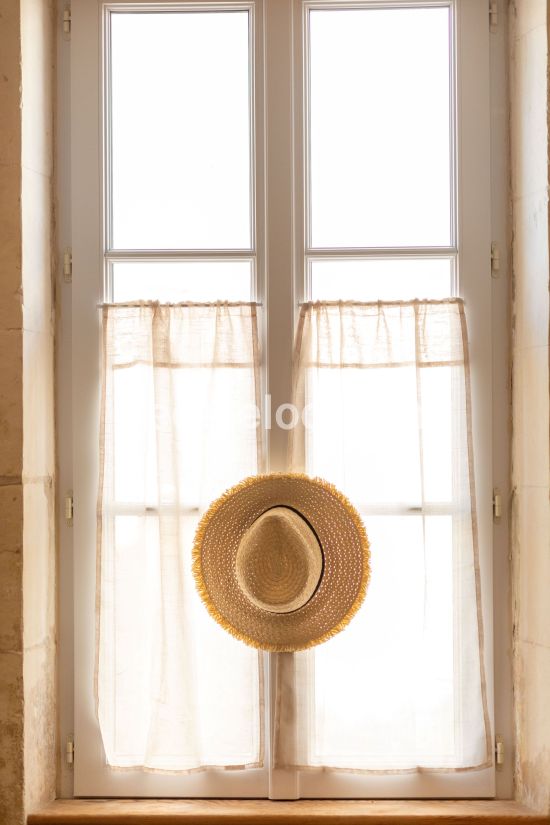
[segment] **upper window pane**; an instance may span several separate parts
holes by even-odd
[[[112,247],[120,249],[249,249],[251,245],[251,123],[249,15],[248,11],[220,11],[136,12],[111,14],[111,109]]]
[[[349,247],[442,246],[451,244],[451,90],[450,7],[395,8],[313,9],[309,13],[309,152],[311,243],[312,247]]]

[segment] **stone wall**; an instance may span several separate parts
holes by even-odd
[[[54,0],[20,0],[21,18],[22,110],[22,231],[23,367],[23,624],[24,746],[24,799],[27,812],[55,795],[56,773],[56,559],[54,491],[55,465],[54,436],[54,328],[52,267],[53,197],[53,162]]]
[[[23,565],[23,487],[22,482],[23,460],[23,348],[21,189],[21,76],[20,53],[21,49],[19,4],[6,0],[0,0],[0,103],[2,114],[0,124],[0,425],[0,645],[0,823],[20,822],[23,814],[23,608],[22,587]]]
[[[55,795],[56,724],[55,713],[55,570],[54,487],[55,467],[54,446],[53,357],[54,343],[51,251],[52,247],[53,25],[53,2],[46,0],[0,0],[0,258],[0,624],[0,825],[19,825],[28,810]]]
[[[541,810],[550,811],[550,561],[550,494],[549,333],[548,138],[547,73],[548,69],[547,0],[515,0],[511,6],[511,120],[513,228],[513,415],[512,474],[513,502],[512,550],[513,578],[514,684],[516,751],[516,796],[525,803]]]

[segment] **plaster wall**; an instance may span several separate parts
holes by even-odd
[[[515,0],[511,6],[511,123],[513,235],[513,262],[512,417],[513,423],[512,464],[513,514],[512,533],[515,733],[516,737],[516,795],[522,802],[544,811],[550,811],[550,706],[548,702],[548,686],[550,682],[550,600],[547,593],[550,580],[550,494],[549,288],[548,185],[548,49],[546,0]]]

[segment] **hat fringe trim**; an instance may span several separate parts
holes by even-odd
[[[200,519],[195,535],[192,551],[192,570],[198,592],[210,616],[227,632],[240,641],[254,648],[270,652],[282,653],[287,652],[296,652],[314,647],[330,639],[342,631],[350,622],[360,608],[364,600],[370,579],[370,545],[363,522],[356,509],[345,495],[333,484],[318,477],[313,478],[304,473],[270,473],[250,476],[230,488],[214,501]],[[359,535],[363,557],[363,574],[355,600],[346,614],[336,625],[320,636],[300,646],[276,645],[261,643],[235,628],[219,611],[211,598],[203,577],[201,559],[201,547],[210,522],[227,501],[237,493],[257,484],[260,479],[289,478],[317,483],[339,500],[352,519]]]

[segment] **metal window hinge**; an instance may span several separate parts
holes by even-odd
[[[74,756],[75,748],[74,743],[74,739],[71,735],[66,742],[66,747],[65,752],[66,762],[67,766],[74,766]]]
[[[491,245],[491,273],[493,278],[500,278],[500,252],[499,247],[497,243],[493,242]]]
[[[67,247],[63,253],[63,278],[66,283],[72,283],[72,250]]]
[[[502,736],[497,734],[495,737],[495,761],[497,768],[501,768],[504,764],[505,760],[505,753],[504,742]]]
[[[493,493],[493,518],[496,520],[500,519],[502,515],[502,498],[500,490],[498,488],[494,488]]]
[[[489,0],[489,27],[491,32],[496,32],[498,27],[499,17],[498,0]]]
[[[72,525],[73,519],[74,507],[73,492],[68,492],[65,496],[65,518],[68,525]]]
[[[63,34],[70,38],[71,30],[71,11],[70,7],[65,7],[63,11]]]

